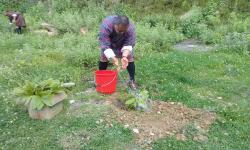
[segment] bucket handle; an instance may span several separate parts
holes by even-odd
[[[97,87],[102,87],[100,88],[107,86],[113,82],[117,76],[117,74],[115,74],[114,78],[109,82],[106,83],[101,85],[99,84],[100,85],[96,84],[95,85]],[[95,82],[96,83],[96,79]]]

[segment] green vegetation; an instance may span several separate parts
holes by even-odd
[[[62,87],[62,83],[59,81],[51,79],[49,79],[39,83],[33,83],[29,81],[26,81],[24,86],[17,88],[14,89],[14,93],[19,99],[23,99],[25,102],[25,104],[30,104],[32,109],[35,109],[40,110],[46,106],[53,106],[53,102],[52,99],[54,95],[61,93],[65,93],[65,89]]]
[[[65,149],[69,147],[73,149],[122,149],[133,144],[133,133],[116,122],[107,127],[105,123],[95,124],[107,111],[106,106],[99,106],[85,105],[81,106],[80,112],[69,114],[67,109],[51,121],[39,121],[30,119],[25,110],[14,102],[12,92],[16,87],[24,86],[26,80],[38,83],[51,78],[64,82],[75,82],[76,86],[72,91],[69,99],[84,101],[87,96],[83,94],[77,94],[92,86],[88,81],[93,80],[94,72],[97,68],[97,64],[99,56],[99,50],[97,38],[98,28],[101,21],[106,15],[118,13],[128,15],[135,24],[137,32],[137,42],[135,50],[136,60],[136,79],[141,89],[146,89],[149,93],[149,98],[155,100],[181,102],[191,108],[202,108],[206,110],[215,112],[218,116],[216,121],[209,130],[207,142],[197,142],[188,137],[187,141],[178,141],[174,136],[161,139],[153,143],[153,149],[238,149],[246,150],[250,148],[250,71],[250,61],[249,57],[250,47],[250,18],[249,14],[250,2],[243,0],[192,0],[191,2],[187,0],[150,1],[139,1],[124,0],[117,2],[109,0],[102,1],[98,0],[89,1],[75,0],[51,0],[36,1],[27,0],[13,1],[2,0],[0,4],[0,11],[14,8],[23,12],[28,26],[22,36],[12,33],[13,27],[9,25],[7,18],[1,15],[0,30],[0,149]],[[206,52],[186,52],[174,50],[174,44],[189,38],[201,40],[204,44],[209,44],[213,49]],[[42,22],[46,22],[55,26],[59,31],[59,35],[50,37],[44,34],[43,35],[33,32],[39,29]],[[81,27],[87,28],[88,32],[82,36],[79,31]],[[187,134],[194,132],[192,128],[187,130]],[[66,143],[75,143],[72,147]]]
[[[149,102],[148,98],[149,96],[148,91],[144,90],[142,91],[130,92],[130,95],[132,96],[127,96],[131,98],[129,98],[125,101],[125,105],[130,109],[145,111],[147,109],[149,109],[147,105],[148,100]]]

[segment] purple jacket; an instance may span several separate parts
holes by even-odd
[[[110,48],[117,52],[118,51],[120,52],[123,46],[130,46],[134,47],[135,45],[135,40],[136,38],[134,25],[130,22],[127,32],[122,34],[117,34],[114,28],[114,22],[116,21],[116,17],[118,16],[107,16],[103,21],[100,27],[99,36],[99,41],[101,50],[104,51],[109,48]]]

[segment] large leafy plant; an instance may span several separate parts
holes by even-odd
[[[30,104],[31,108],[34,109],[40,110],[45,106],[53,106],[53,104],[52,97],[57,94],[66,92],[60,81],[51,79],[49,79],[39,83],[29,82],[31,81],[26,81],[24,85],[18,88],[15,88],[14,90],[14,94],[19,97],[26,102],[24,103],[26,104]]]

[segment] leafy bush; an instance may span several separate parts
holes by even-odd
[[[225,36],[225,38],[219,45],[219,49],[222,50],[233,52],[235,52],[243,54],[249,54],[250,50],[250,34],[248,33],[242,33],[232,32],[234,33],[229,33],[229,34]]]
[[[90,5],[86,7],[81,9],[82,10],[72,10],[64,11],[60,13],[59,12],[55,12],[48,16],[46,19],[47,22],[53,25],[63,33],[69,32],[78,33],[81,27],[85,27],[88,29],[95,29],[99,27],[99,25],[106,15],[107,13],[104,9],[103,7],[97,7],[94,5]]]
[[[65,93],[63,86],[62,88],[62,84],[60,81],[51,79],[49,79],[39,83],[33,83],[29,81],[26,81],[24,86],[17,88],[14,90],[14,94],[25,101],[26,104],[30,104],[31,108],[34,109],[40,110],[46,106],[53,106],[52,98],[55,94],[64,93]]]
[[[249,32],[250,26],[250,19],[249,15],[248,17],[243,17],[238,14],[235,13],[235,12],[231,12],[233,13],[230,13],[230,15],[228,19],[228,23],[229,25],[228,30],[232,32],[238,32],[240,33],[245,32]]]
[[[216,29],[220,24],[221,26],[221,20],[219,16],[217,15],[208,15],[210,16],[206,16],[206,21],[204,21],[208,26],[209,28]]]
[[[36,5],[40,0],[1,0],[0,3],[0,12],[2,12],[8,10],[17,10],[23,13],[24,13],[30,8]]]
[[[47,17],[49,10],[48,6],[44,5],[46,4],[40,1],[36,4],[36,5],[29,8],[26,12],[26,14],[31,15],[32,19],[36,20],[36,21],[44,19]]]
[[[59,31],[63,33],[68,32],[75,32],[75,33],[79,32],[81,26],[83,25],[84,21],[82,16],[78,14],[80,14],[80,13],[76,11],[68,11],[66,12],[62,12],[61,14],[57,13],[52,14],[52,16],[47,21],[51,24],[55,26]]]
[[[137,38],[139,42],[147,42],[152,44],[153,46],[153,50],[156,51],[162,52],[167,51],[172,49],[172,44],[173,44],[184,39],[184,37],[181,33],[177,31],[173,31],[167,30],[164,26],[158,25],[155,27],[151,27],[148,25],[142,25],[138,24],[137,27]]]
[[[152,15],[147,15],[147,16],[143,18],[142,22],[145,24],[147,24],[151,27],[156,27],[158,25],[164,26],[167,30],[173,30],[177,29],[178,25],[178,21],[179,21],[174,15],[170,14],[150,14]]]
[[[110,5],[112,6],[108,9],[112,9],[109,11],[113,14],[118,15],[125,15],[129,17],[131,19],[135,19],[137,18],[139,14],[131,7],[130,7],[127,5],[123,3],[119,3],[117,4],[113,5],[115,6]]]
[[[222,41],[223,37],[223,35],[219,32],[216,30],[215,31],[207,27],[209,26],[205,24],[200,23],[202,24],[198,24],[197,26],[198,36],[201,40],[203,42],[207,44],[213,44],[220,43]]]
[[[200,34],[199,33],[197,29],[197,25],[203,18],[203,17],[202,13],[201,8],[195,7],[193,8],[189,11],[180,17],[180,23],[182,31],[186,36],[190,38],[191,37],[196,37]]]

